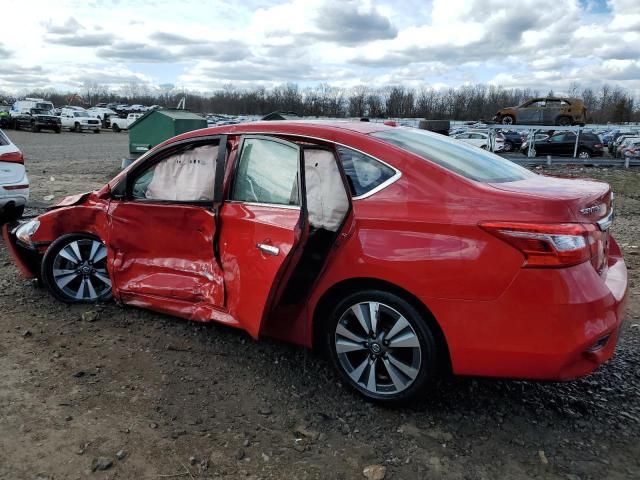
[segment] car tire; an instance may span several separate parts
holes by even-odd
[[[97,129],[93,131],[95,132],[93,133],[97,134],[101,133],[100,129]]]
[[[581,159],[587,159],[591,158],[591,153],[589,150],[585,149],[580,149],[577,154],[577,157]]]
[[[427,322],[413,305],[397,295],[379,290],[363,290],[349,295],[337,303],[330,315],[325,330],[325,344],[334,368],[348,385],[367,399],[381,404],[394,405],[412,403],[422,398],[433,384],[438,374],[438,352],[434,335]],[[375,325],[371,323],[372,311],[377,312]],[[365,332],[364,324],[369,326],[369,333]]]
[[[40,129],[34,122],[31,126],[31,132],[36,133],[37,133],[41,130]]]
[[[107,247],[99,238],[88,234],[69,234],[60,237],[49,246],[42,260],[40,276],[44,284],[55,298],[66,303],[92,303],[109,300],[111,296],[111,282],[109,278],[107,267]]]
[[[61,132],[61,127],[57,127],[59,128],[55,128],[55,130],[54,130],[56,134],[60,134]]]
[[[510,141],[506,141],[504,144],[503,151],[506,152],[512,152],[514,149],[514,144]]]
[[[516,123],[515,118],[511,115],[505,115],[501,117],[500,123],[504,125],[512,125]]]
[[[19,122],[16,121],[14,124],[14,128],[16,131],[20,130],[20,127]]]
[[[119,133],[121,129],[119,127],[117,124],[113,124],[112,127],[113,132],[115,133]]]
[[[73,131],[77,133],[81,133],[82,131],[80,124],[76,122],[74,125],[73,130]]]
[[[561,126],[571,126],[572,123],[571,118],[564,116],[560,116],[556,121],[556,125]]]
[[[23,216],[25,207],[24,205],[16,206],[12,202],[11,206],[5,207],[3,214],[0,217],[0,224],[5,221],[10,223],[19,220]]]

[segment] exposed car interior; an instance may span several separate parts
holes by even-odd
[[[338,167],[336,157],[333,149],[306,145],[303,149],[304,159],[306,195],[309,227],[307,239],[303,247],[299,261],[289,281],[282,299],[284,304],[294,304],[302,300],[319,275],[341,227],[348,213],[350,206],[349,199],[342,176]]]
[[[216,167],[216,160],[218,153],[218,144],[199,146],[181,151],[171,155],[152,166],[136,179],[133,185],[133,199],[138,200],[187,201],[213,201]]]

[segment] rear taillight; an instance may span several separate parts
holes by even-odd
[[[0,161],[24,164],[24,159],[22,154],[19,150],[15,152],[10,152],[2,154],[0,154]]]
[[[525,260],[524,267],[562,267],[580,264],[591,259],[599,253],[598,243],[596,239],[597,227],[591,224],[576,224],[572,223],[558,224],[539,224],[504,222],[485,222],[480,224],[481,228],[511,245],[523,253]]]

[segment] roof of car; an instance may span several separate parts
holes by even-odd
[[[242,131],[245,127],[252,130],[257,129],[272,131],[290,131],[308,128],[314,130],[319,130],[326,129],[327,131],[342,130],[349,130],[357,133],[368,134],[384,130],[392,129],[398,127],[390,127],[382,123],[341,120],[287,120],[283,121],[263,121],[242,123],[234,125],[238,131]]]
[[[156,148],[165,146],[177,141],[186,140],[212,135],[272,134],[276,134],[325,139],[331,141],[335,135],[346,134],[366,135],[381,131],[389,131],[399,127],[393,127],[376,122],[366,122],[331,120],[306,120],[290,121],[261,121],[222,125],[204,128],[187,132],[162,142]]]

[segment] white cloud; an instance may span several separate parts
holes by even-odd
[[[87,0],[11,2],[11,21],[4,22],[0,50],[0,90],[20,91],[31,87],[77,89],[85,82],[96,82],[115,89],[134,81],[152,87],[169,82],[188,89],[212,90],[230,83],[238,87],[269,86],[292,81],[304,86],[327,82],[343,88],[359,84],[446,87],[481,82],[517,87],[561,91],[576,82],[583,86],[609,84],[623,86],[640,96],[638,65],[640,54],[640,0],[610,0],[604,10],[595,3],[578,0],[407,0],[250,0],[241,3],[228,0],[183,0],[179,1],[133,0],[102,2]]]

